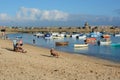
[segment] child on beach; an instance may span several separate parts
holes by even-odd
[[[52,48],[50,51],[51,55],[54,56],[58,58],[59,56],[59,54]]]

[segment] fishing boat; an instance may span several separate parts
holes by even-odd
[[[77,38],[78,35],[79,37],[79,34],[72,34],[71,37],[73,38]]]
[[[110,35],[106,34],[102,35],[102,38],[110,38]]]
[[[109,40],[105,38],[102,39],[98,41],[98,45],[110,45],[111,44],[111,40]]]
[[[50,33],[46,33],[44,36],[45,39],[52,39],[52,35]]]
[[[56,46],[64,46],[68,45],[69,42],[56,42],[56,44],[55,42]]]
[[[96,38],[92,37],[88,38],[86,38],[85,43],[96,43]]]
[[[112,41],[100,41],[100,45],[109,45],[111,42]]]
[[[34,36],[41,37],[45,35],[42,33],[35,33]]]
[[[117,33],[113,35],[116,37],[120,37],[120,33]]]
[[[111,46],[116,47],[120,47],[120,43],[111,43]]]
[[[88,47],[88,44],[74,44],[75,49],[76,48],[83,47]]]
[[[84,34],[80,34],[80,35],[76,37],[79,39],[86,39],[87,36]]]
[[[102,34],[99,32],[92,32],[88,35],[91,37],[96,37],[96,38],[101,36]]]
[[[65,37],[59,36],[52,36],[53,39],[63,39]]]

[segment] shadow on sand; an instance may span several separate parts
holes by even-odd
[[[54,56],[48,55],[41,54],[41,56],[49,57],[53,57]]]
[[[14,53],[14,50],[10,48],[4,48],[9,51],[13,51]]]

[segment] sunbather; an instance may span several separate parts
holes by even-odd
[[[16,45],[15,51],[18,52],[26,53],[27,51],[26,52],[18,42]]]

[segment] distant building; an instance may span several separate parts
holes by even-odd
[[[89,29],[89,25],[88,22],[84,22],[86,23],[84,25],[85,29]]]

